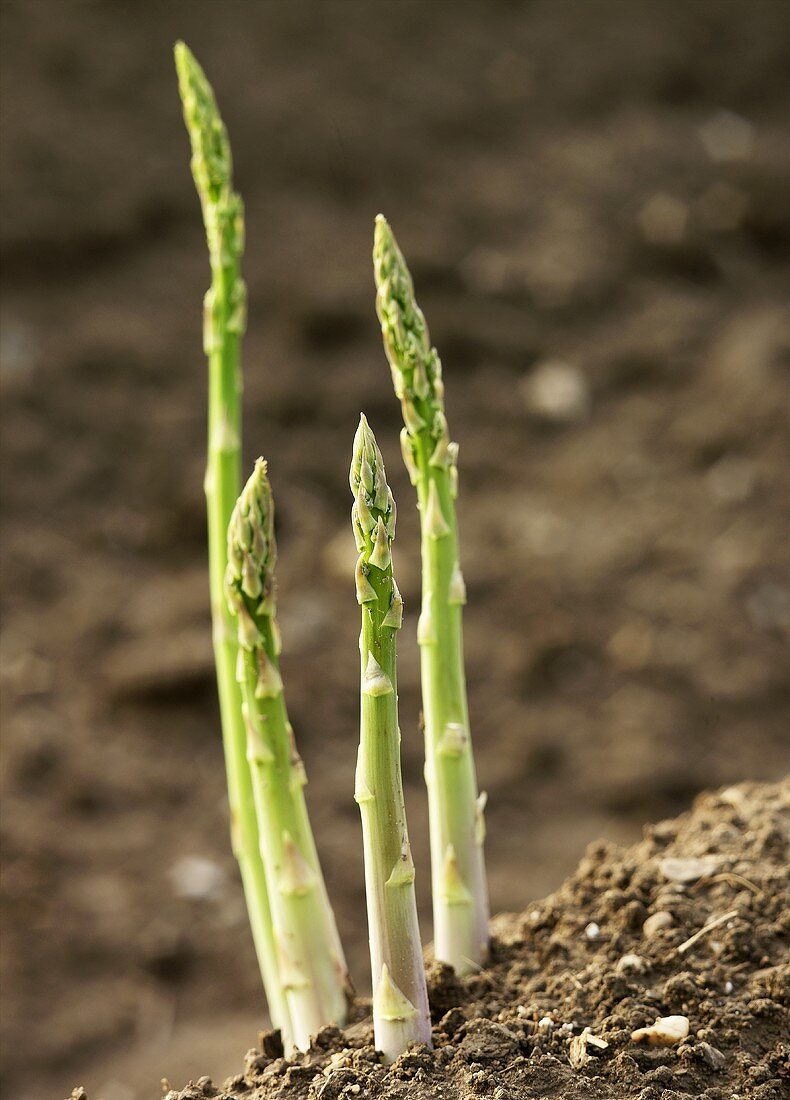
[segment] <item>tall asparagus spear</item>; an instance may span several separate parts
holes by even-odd
[[[454,502],[457,492],[457,445],[449,440],[440,359],[430,343],[427,326],[416,301],[410,274],[388,223],[380,214],[376,220],[373,257],[378,314],[396,393],[401,402],[404,424],[401,439],[404,460],[417,493],[421,525],[422,573],[422,608],[418,625],[426,748],[426,778],[429,800],[435,950],[437,958],[451,964],[462,975],[482,962],[488,947],[488,901],[483,849],[485,795],[478,795],[469,724],[462,643],[462,606],[467,600],[459,560],[457,525]]]
[[[414,887],[414,871],[407,830],[401,776],[396,677],[396,639],[402,617],[402,601],[393,577],[391,548],[395,529],[395,503],[386,481],[382,457],[366,418],[362,415],[354,442],[350,479],[353,498],[352,521],[359,556],[356,569],[356,592],[362,613],[361,652],[361,733],[354,793],[361,812],[372,976],[375,1044],[391,1062],[412,1042],[431,1043],[430,1023]]]
[[[228,524],[241,484],[240,447],[240,344],[245,325],[245,286],[239,271],[244,238],[243,206],[240,196],[233,190],[231,150],[212,90],[200,66],[184,43],[175,46],[175,60],[186,125],[192,148],[192,171],[202,207],[211,267],[211,285],[204,302],[204,348],[208,361],[208,456],[205,483],[208,518],[210,587],[214,648],[230,806],[232,846],[239,864],[256,951],[272,1022],[286,1032],[291,1031],[288,1011],[281,983],[265,874],[260,852],[239,688],[235,676],[237,654],[236,631],[223,595]]]
[[[276,562],[273,501],[265,461],[259,458],[234,510],[228,529],[228,563],[225,586],[228,603],[238,627],[239,657],[237,677],[242,685],[244,718],[247,729],[247,758],[250,764],[261,851],[267,877],[280,966],[280,976],[290,1014],[291,1032],[285,1039],[304,1051],[322,1026],[345,1023],[347,970],[309,824],[303,788],[307,780],[288,719],[279,669],[279,631],[276,618],[274,566]]]

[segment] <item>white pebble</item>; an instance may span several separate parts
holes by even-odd
[[[661,860],[659,864],[661,872],[665,878],[673,882],[685,884],[697,881],[704,876],[713,874],[718,868],[720,861],[719,857],[713,856],[707,856],[696,858],[678,858],[668,857]]]
[[[663,930],[672,926],[674,919],[671,913],[665,910],[662,910],[650,915],[645,921],[643,925],[643,932],[645,936],[651,937]]]
[[[207,858],[199,856],[188,856],[179,860],[168,872],[175,891],[178,896],[195,900],[213,900],[220,897],[224,892],[225,882],[225,872],[219,864]]]
[[[584,934],[588,940],[595,940],[599,938],[601,933],[600,927],[596,922],[591,922],[585,927]]]
[[[641,956],[634,954],[626,954],[619,959],[616,965],[616,971],[619,973],[644,973],[646,969],[646,965]]]
[[[724,993],[728,995],[732,993],[734,988],[732,981],[725,981],[724,989]]]
[[[522,383],[522,391],[528,410],[550,422],[569,423],[583,419],[588,415],[591,403],[589,389],[585,378],[578,368],[562,360],[548,360],[538,364]]]
[[[684,1016],[670,1016],[656,1019],[650,1027],[641,1028],[634,1031],[631,1036],[632,1040],[637,1043],[645,1041],[651,1046],[671,1046],[688,1037],[689,1031],[689,1019]]]

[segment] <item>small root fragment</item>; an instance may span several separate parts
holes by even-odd
[[[683,954],[701,938],[709,932],[720,926],[735,917],[739,916],[739,910],[733,909],[722,915],[707,923],[704,927],[700,929],[689,938],[676,948],[678,954]]]

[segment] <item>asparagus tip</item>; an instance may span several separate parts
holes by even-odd
[[[387,219],[382,213],[378,213],[375,218],[374,231],[374,255],[379,252],[386,246],[390,246],[394,242],[394,238],[391,227]]]
[[[213,90],[202,68],[187,45],[179,40],[174,47],[174,56],[185,120],[189,134],[193,153],[192,166],[196,184],[203,201],[216,202],[225,187],[229,187],[232,173],[232,162],[230,146],[225,128],[219,113]]]
[[[193,57],[189,48],[183,40],[177,38],[173,49],[175,61],[177,68],[184,68]]]

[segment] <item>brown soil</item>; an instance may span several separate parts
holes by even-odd
[[[373,311],[370,252],[373,215],[385,211],[407,252],[445,369],[451,432],[461,443],[463,565],[469,589],[466,634],[472,716],[481,784],[489,793],[488,857],[494,910],[515,911],[559,885],[594,836],[632,844],[644,821],[679,813],[699,790],[744,779],[776,780],[790,765],[787,647],[790,625],[787,434],[790,273],[790,7],[779,0],[344,2],[2,0],[2,127],[3,707],[3,1091],[19,1100],[63,1095],[79,1079],[101,1100],[150,1100],[163,1073],[182,1082],[199,1064],[221,1079],[266,1021],[228,835],[208,624],[202,483],[205,399],[199,316],[207,265],[169,52],[177,35],[190,42],[214,79],[231,132],[248,215],[245,462],[266,453],[278,501],[285,681],[292,718],[311,779],[310,810],[357,985],[365,989],[368,970],[358,815],[350,795],[357,730],[356,609],[350,584],[347,461],[359,410],[366,410],[381,442],[400,507],[397,570],[407,607],[400,674],[405,781],[425,941],[431,940],[415,621],[418,546],[411,489],[398,460],[398,417]],[[583,395],[563,419],[541,413],[532,388],[543,361],[560,358],[577,372]]]
[[[599,842],[590,846],[574,875],[556,892],[519,915],[496,918],[491,964],[479,974],[460,982],[450,968],[432,965],[430,987],[435,1049],[414,1048],[386,1069],[373,1047],[371,1022],[364,1020],[344,1031],[325,1029],[310,1052],[290,1062],[281,1057],[278,1032],[262,1035],[261,1048],[248,1052],[245,1073],[216,1088],[207,1077],[179,1092],[167,1092],[167,1100],[396,1100],[461,1100],[487,1096],[496,1100],[602,1100],[679,1100],[692,1097],[708,1100],[779,1100],[790,1091],[790,891],[786,872],[790,855],[790,787],[746,784],[699,797],[691,813],[646,828],[643,841],[627,850]],[[633,1032],[669,1015],[686,1017],[690,1034],[669,1047],[636,1041]],[[603,1049],[587,1045],[576,1057],[584,1027],[608,1046]],[[692,868],[691,862],[702,858],[707,866]]]

